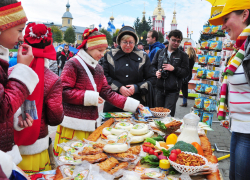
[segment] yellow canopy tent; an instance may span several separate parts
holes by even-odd
[[[218,6],[225,5],[226,1],[227,0],[206,0],[212,4],[212,6]]]

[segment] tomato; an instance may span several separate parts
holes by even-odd
[[[154,150],[152,148],[149,150],[149,154],[154,155]]]
[[[148,154],[151,148],[150,147],[146,147],[146,151]]]
[[[144,152],[146,152],[146,147],[144,146],[142,147]]]
[[[177,154],[176,150],[174,148],[171,152],[171,155],[173,153]]]
[[[176,154],[171,152],[171,156],[170,154],[169,158],[171,161],[175,161],[177,159],[177,155]]]
[[[158,153],[156,152],[155,151],[153,155],[157,156],[158,158]]]
[[[176,153],[177,155],[181,153],[181,150],[180,149],[176,149]]]

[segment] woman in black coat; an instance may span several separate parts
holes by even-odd
[[[190,46],[189,48],[188,46],[187,53],[189,57],[189,75],[185,78],[183,79],[182,86],[181,91],[182,89],[183,99],[183,104],[182,104],[179,106],[186,107],[187,107],[188,90],[188,83],[192,78],[192,71],[196,58],[196,53],[193,47]]]
[[[138,38],[136,34],[135,29],[129,26],[124,26],[119,32],[117,38],[117,43],[120,47],[113,49],[109,52],[104,55],[103,64],[104,73],[110,86],[111,86],[112,90],[121,94],[127,97],[131,97],[140,101],[141,104],[146,105],[145,99],[146,100],[145,96],[148,92],[150,84],[155,84],[156,80],[156,77],[153,71],[148,55],[134,46],[138,43]],[[107,102],[105,102],[104,107],[104,112],[121,112],[121,110],[113,106]]]

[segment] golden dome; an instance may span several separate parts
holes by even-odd
[[[158,6],[157,6],[154,11],[153,14],[153,16],[157,16],[158,14]],[[161,8],[161,16],[165,16],[165,13],[163,8]]]
[[[171,24],[177,24],[177,21],[174,17]]]
[[[110,20],[114,20],[113,14],[110,18]]]

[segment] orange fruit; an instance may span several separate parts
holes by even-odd
[[[205,156],[204,155],[204,153],[202,148],[197,142],[193,142],[191,143],[197,150],[199,155]]]

